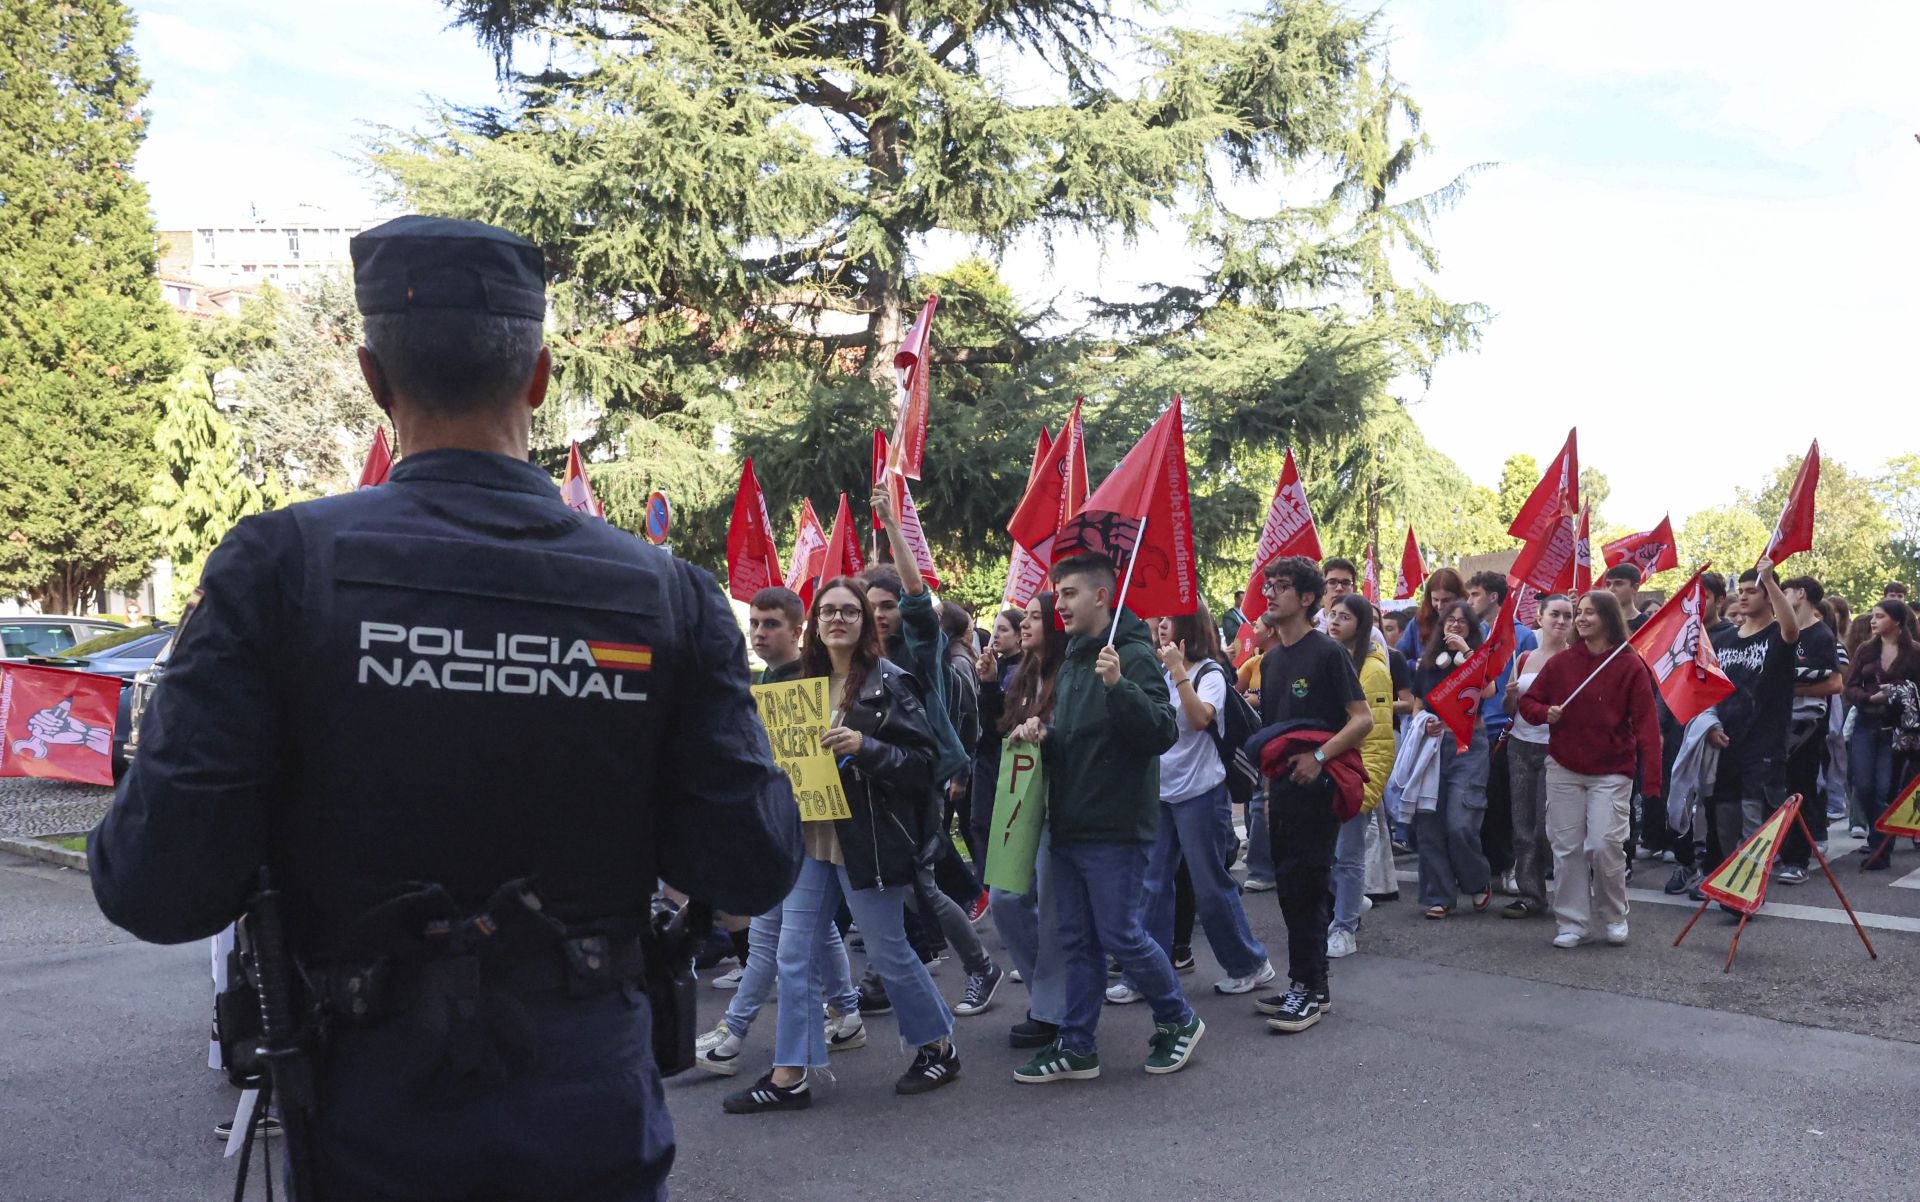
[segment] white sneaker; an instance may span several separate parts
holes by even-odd
[[[1552,941],[1552,946],[1559,949],[1573,949],[1589,941],[1582,932],[1571,930],[1561,930]]]
[[[739,988],[745,971],[744,966],[738,966],[733,969],[713,979],[711,983],[713,988],[721,990],[734,990]]]
[[[1134,1003],[1143,1000],[1144,994],[1123,981],[1110,985],[1105,993],[1105,999],[1108,1004],[1121,1005]]]
[[[1867,839],[1868,833],[1864,827],[1859,825],[1854,825],[1849,828],[1849,836],[1858,839]]]
[[[1628,942],[1629,932],[1629,924],[1625,920],[1608,924],[1606,929],[1605,938],[1608,945],[1615,946],[1623,946]]]
[[[1360,908],[1361,914],[1365,914],[1374,908],[1375,904],[1372,898],[1363,894],[1361,901]]]
[[[1272,891],[1276,888],[1276,882],[1270,879],[1250,878],[1244,882],[1242,887],[1244,892],[1253,893]]]
[[[736,1074],[738,1067],[737,1061],[744,1043],[740,1038],[728,1032],[725,1038],[718,1043],[704,1050],[697,1051],[695,1062],[696,1066],[708,1072],[723,1076],[731,1076]]]
[[[1515,872],[1509,871],[1501,879],[1501,892],[1508,896],[1518,896],[1519,891]]]
[[[1024,983],[1024,979],[1019,969],[1013,968],[1008,971],[1008,979],[1015,984]]]
[[[1275,979],[1276,973],[1270,961],[1263,961],[1254,974],[1244,977],[1223,979],[1215,983],[1213,987],[1216,993],[1234,995],[1247,993]]]
[[[827,1044],[830,1053],[852,1050],[866,1046],[867,1034],[863,1019],[856,1013],[837,1017],[829,1016],[826,1023]]]
[[[723,1018],[712,1030],[701,1035],[696,1040],[696,1052],[707,1050],[718,1045],[733,1034]]]
[[[1352,932],[1337,930],[1328,934],[1326,954],[1329,958],[1342,958],[1353,955],[1357,950],[1356,938]]]

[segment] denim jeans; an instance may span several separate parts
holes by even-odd
[[[1264,787],[1257,787],[1247,805],[1247,880],[1273,881],[1276,877],[1269,832],[1267,802]]]
[[[775,1066],[782,1067],[823,1067],[829,1062],[823,1018],[824,985],[818,949],[826,946],[834,915],[844,897],[865,942],[867,958],[883,980],[896,1015],[902,1042],[917,1048],[949,1036],[954,1018],[925,968],[907,942],[903,922],[908,886],[853,889],[844,868],[810,857],[803,863],[798,881],[783,904],[777,954],[780,1000],[776,1018]]]
[[[1232,840],[1231,803],[1224,783],[1201,795],[1175,803],[1161,803],[1157,837],[1149,852],[1144,891],[1144,911],[1147,930],[1161,950],[1171,955],[1174,931],[1175,877],[1183,852],[1194,893],[1195,912],[1217,959],[1229,977],[1252,976],[1267,959],[1266,949],[1252,934],[1240,900],[1239,890],[1223,864]]]
[[[1332,872],[1333,916],[1329,931],[1357,932],[1360,924],[1361,904],[1365,891],[1367,840],[1367,831],[1376,821],[1375,812],[1370,811],[1359,814],[1342,824],[1336,837]]]
[[[1440,759],[1441,782],[1437,810],[1417,813],[1420,901],[1423,906],[1455,906],[1459,893],[1480,894],[1490,888],[1490,868],[1481,846],[1480,833],[1485,814],[1489,752],[1484,728],[1476,726],[1467,752],[1458,752],[1452,732],[1444,729],[1437,737],[1442,740]]]
[[[1869,854],[1885,859],[1888,853],[1882,853],[1881,848],[1889,836],[1872,829],[1896,794],[1896,755],[1892,746],[1892,730],[1881,726],[1868,726],[1858,718],[1856,728],[1848,741],[1849,779],[1855,804],[1869,833],[1867,843]]]
[[[1143,922],[1142,892],[1149,854],[1147,844],[1101,843],[1055,844],[1051,849],[1052,876],[1066,965],[1067,1011],[1059,1036],[1065,1049],[1084,1056],[1096,1053],[1095,1035],[1107,982],[1102,952],[1117,960],[1127,978],[1145,994],[1157,1023],[1185,1023],[1192,1017],[1169,957],[1147,934]]]
[[[777,949],[782,926],[779,908],[752,919],[749,928],[749,953],[740,982],[725,1011],[725,1022],[733,1034],[744,1039],[777,980]],[[841,1015],[858,1013],[858,994],[853,982],[844,941],[835,923],[825,923],[825,939],[816,949],[816,971],[821,975],[825,1000]]]
[[[1021,975],[1029,993],[1028,1012],[1036,1020],[1058,1025],[1064,1021],[1066,1010],[1066,967],[1059,934],[1060,930],[1052,876],[1049,833],[1043,830],[1036,853],[1033,885],[1027,893],[1017,894],[996,888],[991,888],[992,915],[1007,954]]]

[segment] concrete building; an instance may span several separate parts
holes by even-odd
[[[350,263],[349,242],[354,235],[380,222],[381,218],[345,217],[311,205],[299,205],[287,213],[240,222],[210,223],[190,229],[160,230],[161,255],[158,274],[165,281],[193,282],[212,290],[236,287],[247,290],[269,280],[282,289],[297,290],[303,282],[327,271],[347,269]]]

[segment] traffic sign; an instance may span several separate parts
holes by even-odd
[[[645,538],[656,545],[661,545],[667,542],[670,530],[672,513],[670,503],[664,491],[654,490],[646,502],[644,525]]]

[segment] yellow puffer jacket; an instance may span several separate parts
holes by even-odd
[[[1386,654],[1378,644],[1374,644],[1359,675],[1362,691],[1373,717],[1373,727],[1359,749],[1369,777],[1365,790],[1361,813],[1369,813],[1381,803],[1396,758],[1396,742],[1393,721],[1393,690],[1390,667]]]

